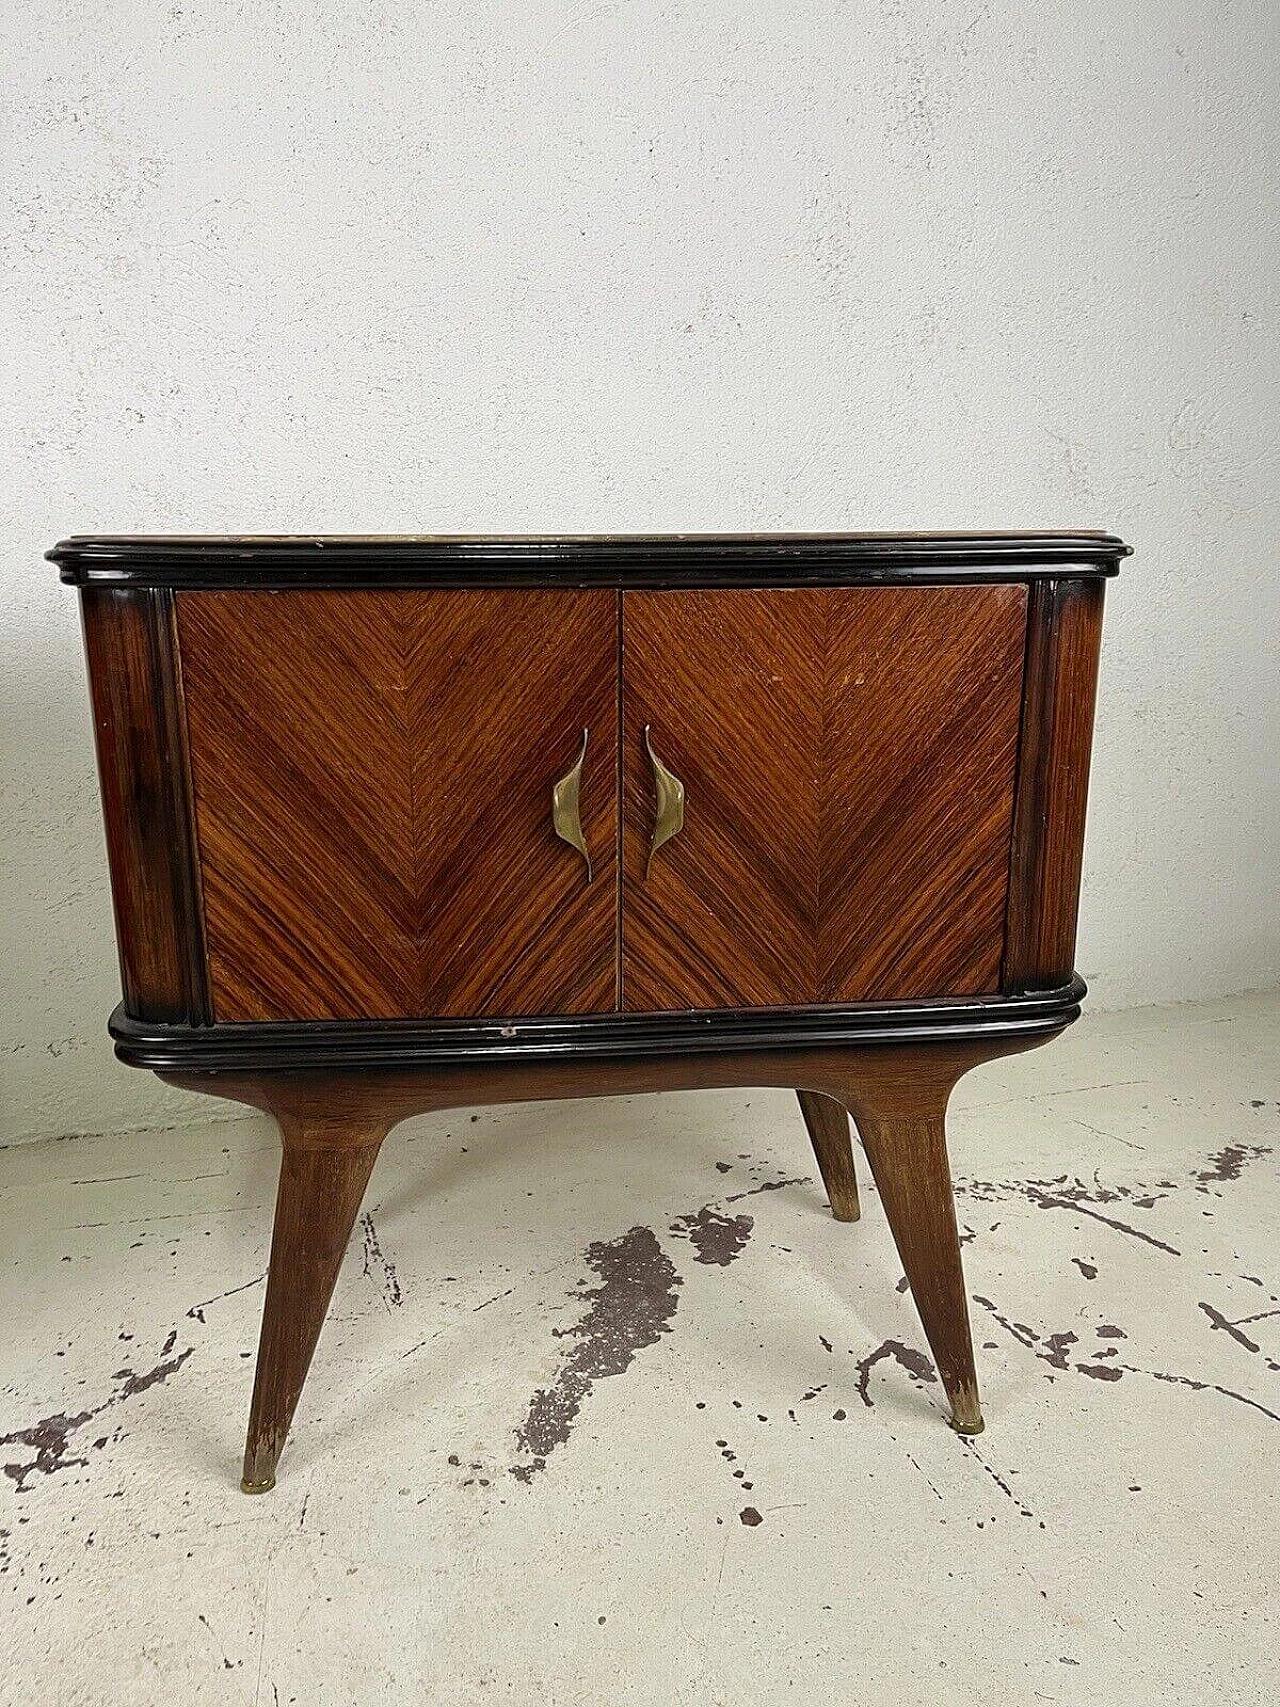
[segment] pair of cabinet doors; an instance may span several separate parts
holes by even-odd
[[[638,1012],[891,1001],[996,991],[1000,983],[1026,623],[1026,587],[1014,585],[627,591],[589,588],[179,592],[177,629],[211,993],[218,1022]],[[655,849],[663,788],[663,768],[684,787],[683,826]],[[586,858],[562,837],[579,759],[577,806]]]

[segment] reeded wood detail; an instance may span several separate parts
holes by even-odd
[[[214,1010],[218,1021],[588,1013],[616,1006],[616,593],[602,590],[452,591],[177,594]],[[583,860],[556,836],[551,815],[551,786],[575,760],[586,727],[594,737],[581,784],[581,819],[596,878],[588,885]]]
[[[986,993],[998,988],[1002,952],[1025,634],[1026,588],[996,587],[789,589],[624,594],[623,635],[624,900],[623,1001],[628,1010],[769,1006]],[[654,812],[652,775],[642,743],[644,726],[688,789],[684,828],[645,876]]]
[[[1002,984],[1010,991],[1050,988],[1066,982],[1073,970],[1103,604],[1103,584],[1077,581],[1038,584],[1032,591],[1029,615],[1025,701],[1008,908],[1008,932]]]
[[[201,919],[191,825],[180,681],[173,628],[173,594],[158,590],[87,589],[81,595],[86,654],[124,1001],[131,1015],[162,1024],[200,1023],[207,1018]]]

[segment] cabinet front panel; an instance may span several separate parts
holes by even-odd
[[[617,1006],[617,593],[606,591],[355,591],[179,593],[178,622],[214,1018],[221,1022],[593,1013]],[[594,870],[552,828],[551,789],[579,758],[584,729],[590,731],[581,782],[581,825]]]
[[[996,992],[1000,982],[1026,626],[1025,587],[993,586],[638,592],[623,595],[624,763],[623,1006],[631,1011],[900,1000]],[[658,780],[643,732],[661,764],[685,786],[683,826],[650,856],[657,820]]]

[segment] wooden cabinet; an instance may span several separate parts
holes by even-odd
[[[1127,549],[1107,535],[525,539],[82,539],[50,553],[81,592],[125,998],[111,1025],[122,1059],[277,1114],[285,1150],[245,1485],[269,1486],[361,1193],[384,1132],[408,1113],[462,1103],[719,1084],[785,1085],[797,1089],[831,1207],[845,1220],[858,1213],[847,1112],[866,1147],[958,1428],[981,1427],[947,1170],[942,1118],[951,1084],[974,1062],[1046,1040],[1075,1017],[1083,990],[1072,965],[1103,584]]]

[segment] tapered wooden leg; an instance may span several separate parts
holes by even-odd
[[[875,1061],[868,1051],[867,1072],[859,1074],[850,1095],[851,1107],[930,1348],[951,1407],[951,1425],[960,1433],[977,1434],[983,1429],[945,1133],[945,1107],[956,1075],[948,1066],[937,1071],[922,1050],[918,1074],[911,1074],[911,1061],[905,1051],[897,1063]]]
[[[955,1082],[974,1066],[1048,1042],[1048,1031],[1028,1036],[806,1050],[698,1052],[677,1058],[488,1063],[381,1071],[164,1072],[162,1078],[185,1089],[228,1098],[273,1112],[280,1123],[284,1146],[269,1278],[242,1484],[252,1493],[270,1488],[354,1221],[383,1137],[400,1119],[431,1110],[584,1095],[633,1095],[676,1088],[797,1087],[834,1212],[858,1213],[846,1108],[859,1129],[958,1431],[975,1434],[982,1428],[944,1129],[946,1104]]]
[[[841,1222],[854,1222],[861,1216],[848,1112],[844,1106],[833,1098],[814,1092],[798,1089],[797,1096],[834,1217]]]
[[[241,1485],[246,1493],[263,1493],[275,1486],[275,1471],[312,1358],[354,1222],[389,1122],[352,1115],[315,1116],[277,1111],[283,1146],[267,1287]]]

